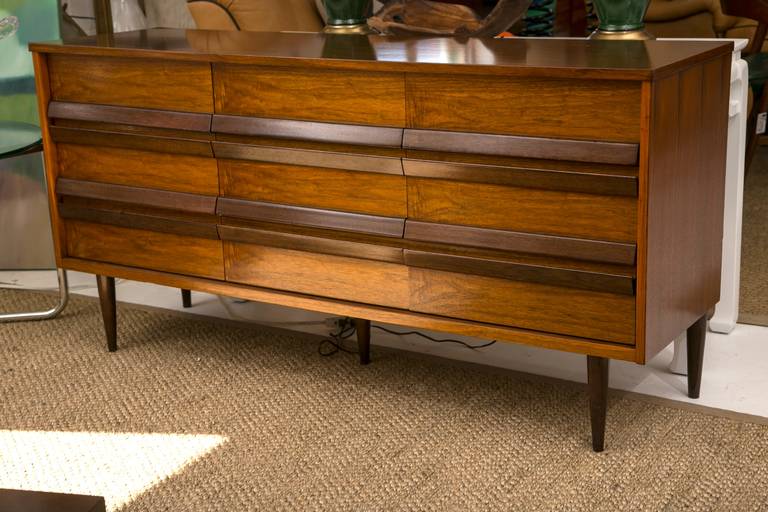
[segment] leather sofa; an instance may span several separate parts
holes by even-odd
[[[722,10],[720,0],[651,0],[645,19],[647,30],[657,37],[706,38],[720,37],[735,38],[751,38],[757,26],[757,22],[750,19],[725,15]],[[768,50],[768,45],[764,44],[763,51]]]
[[[324,23],[319,10],[314,0],[188,0],[188,8],[198,28],[210,30],[286,31],[320,32],[323,28]]]

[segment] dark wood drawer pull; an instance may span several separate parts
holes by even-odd
[[[389,174],[402,175],[403,171],[400,158],[373,156],[300,149],[290,149],[267,146],[259,146],[221,142],[213,142],[214,153],[217,158],[236,159],[297,165]]]
[[[460,132],[405,129],[403,137],[403,147],[407,149],[439,151],[514,157],[562,160],[625,165],[636,165],[638,160],[639,145],[634,143],[619,143],[502,135]]]
[[[405,239],[502,250],[609,263],[631,265],[635,263],[636,248],[634,244],[583,239],[531,233],[527,233],[454,225],[407,220],[405,228]]]
[[[337,211],[244,200],[228,198],[219,198],[216,212],[221,215],[261,221],[348,231],[402,238],[405,220],[400,218],[377,216]]]
[[[454,162],[411,159],[403,159],[402,163],[405,175],[410,176],[443,179],[530,188],[610,195],[637,196],[637,177],[632,175],[606,174],[587,172],[526,168],[521,168]]]
[[[111,147],[132,149],[146,151],[180,154],[207,157],[214,157],[210,142],[204,141],[138,135],[71,128],[51,126],[49,131],[54,142],[88,145],[104,147]]]
[[[257,229],[219,225],[219,235],[222,240],[235,242],[246,243],[310,252],[403,264],[403,248],[369,244],[344,240],[339,240]]]
[[[397,148],[401,147],[403,130],[398,128],[343,124],[288,120],[214,114],[212,124],[212,131],[219,133],[287,139],[317,142],[362,145]]]
[[[467,274],[473,274],[519,281],[530,282],[626,295],[634,295],[634,279],[627,275],[600,273],[574,269],[550,267],[505,261],[410,250],[406,249],[404,253],[405,263],[410,266],[455,272]]]
[[[217,197],[194,194],[103,183],[59,178],[56,184],[56,193],[60,196],[70,196],[113,201],[189,212],[215,214]]]
[[[59,206],[59,212],[63,218],[138,229],[211,239],[218,239],[217,226],[213,223],[209,224],[171,219],[155,216],[109,210],[102,210],[68,205],[64,203]]]
[[[209,132],[211,125],[211,114],[182,112],[93,104],[52,101],[49,105],[48,114],[49,118],[112,123],[119,124],[200,132]]]

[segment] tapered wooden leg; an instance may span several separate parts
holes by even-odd
[[[607,402],[610,359],[592,356],[587,356],[588,372],[589,403],[592,434],[592,443],[594,452],[602,452],[604,449],[604,442],[606,422]]]
[[[182,300],[182,304],[184,308],[189,308],[192,306],[191,297],[191,291],[186,289],[181,289]]]
[[[706,332],[707,332],[707,316],[701,316],[692,326],[687,329],[687,362],[688,384],[688,394],[690,398],[699,398],[704,356]]]
[[[360,364],[365,365],[370,363],[370,347],[371,325],[370,320],[358,319],[354,319],[354,322],[356,330],[358,345],[358,349],[360,360]]]
[[[106,337],[108,350],[111,352],[117,351],[117,336],[116,313],[115,279],[112,277],[97,275],[97,285]]]

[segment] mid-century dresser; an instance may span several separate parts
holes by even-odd
[[[188,31],[161,29],[33,45],[58,266],[97,274],[109,350],[116,350],[114,277],[120,277],[354,317],[362,363],[369,359],[370,320],[526,344],[587,355],[593,449],[603,450],[609,359],[645,363],[679,334],[688,330],[689,395],[699,395],[707,314],[718,302],[731,42],[395,39],[376,36]]]

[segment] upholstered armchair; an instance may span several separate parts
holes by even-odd
[[[188,0],[188,8],[198,28],[210,30],[284,31],[295,31],[318,32],[323,29],[324,23],[317,6],[314,0],[282,0],[278,1],[260,0]]]
[[[657,37],[706,38],[720,37],[735,38],[751,38],[757,26],[757,22],[748,18],[725,15],[721,7],[720,0],[651,0],[645,19],[648,30]]]

